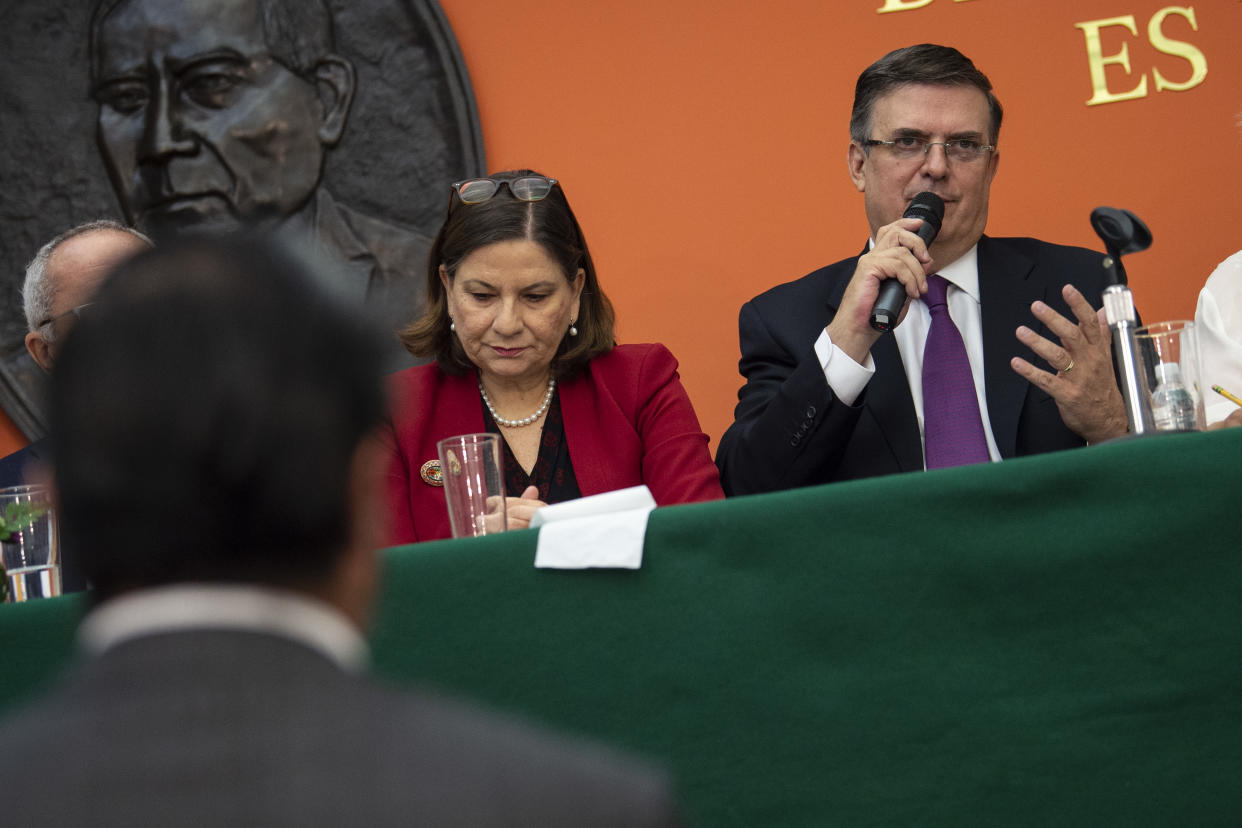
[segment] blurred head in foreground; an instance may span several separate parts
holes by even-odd
[[[50,399],[50,420],[58,441],[54,465],[64,542],[76,550],[101,602],[125,591],[185,582],[264,584],[302,591],[335,604],[361,626],[373,599],[377,566],[374,551],[383,535],[381,452],[370,436],[384,414],[380,369],[381,344],[336,298],[323,291],[307,263],[269,241],[241,237],[175,243],[130,259],[107,280],[58,361]]]

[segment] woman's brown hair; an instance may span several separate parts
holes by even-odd
[[[540,245],[559,265],[571,285],[580,269],[585,273],[576,326],[578,334],[564,338],[552,363],[553,376],[569,376],[584,367],[591,359],[610,350],[615,344],[613,307],[600,286],[586,240],[558,182],[543,199],[531,202],[514,198],[506,183],[487,201],[475,204],[462,204],[456,192],[451,194],[448,214],[431,247],[427,265],[427,310],[401,333],[402,344],[414,357],[433,358],[446,373],[461,374],[475,369],[451,329],[445,289],[438,272],[443,265],[451,283],[462,261],[477,249],[500,242],[524,238]],[[510,182],[519,178],[541,175],[529,169],[496,173],[488,177],[496,182]]]

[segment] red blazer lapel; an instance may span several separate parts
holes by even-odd
[[[443,488],[426,481],[420,472],[429,461],[438,461],[437,442],[445,438],[461,434],[482,432],[484,428],[482,406],[477,389],[477,377],[472,373],[461,376],[449,376],[433,365],[405,370],[393,376],[392,399],[396,450],[405,469],[393,473],[406,479],[407,492],[401,500],[408,499],[409,518],[399,518],[394,529],[394,542],[412,542],[405,536],[412,531],[414,541],[452,537]],[[412,522],[412,528],[402,525],[407,520]],[[400,511],[402,503],[393,506]]]
[[[634,423],[634,408],[639,393],[637,375],[616,376],[619,362],[606,354],[597,358],[576,377],[558,384],[566,437],[575,476],[584,496],[642,484],[641,471],[642,447]]]

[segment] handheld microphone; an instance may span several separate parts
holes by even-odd
[[[897,278],[891,278],[882,282],[872,313],[870,323],[872,328],[881,332],[887,332],[895,326],[906,298],[905,288]],[[935,194],[927,191],[916,194],[902,217],[923,219],[923,223],[916,233],[929,248],[940,230],[945,209],[943,200]]]

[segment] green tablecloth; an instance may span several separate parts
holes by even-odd
[[[1242,428],[1229,432],[1149,438],[996,465],[901,476],[656,511],[651,519],[641,571],[534,571],[535,532],[390,550],[385,591],[372,637],[376,673],[396,682],[418,679],[561,728],[595,736],[663,762],[675,772],[688,813],[700,826],[1237,824],[1242,818],[1242,624],[1238,624],[1242,571],[1232,522],[1242,493]],[[0,609],[0,706],[29,693],[64,663],[78,602],[59,599]]]

